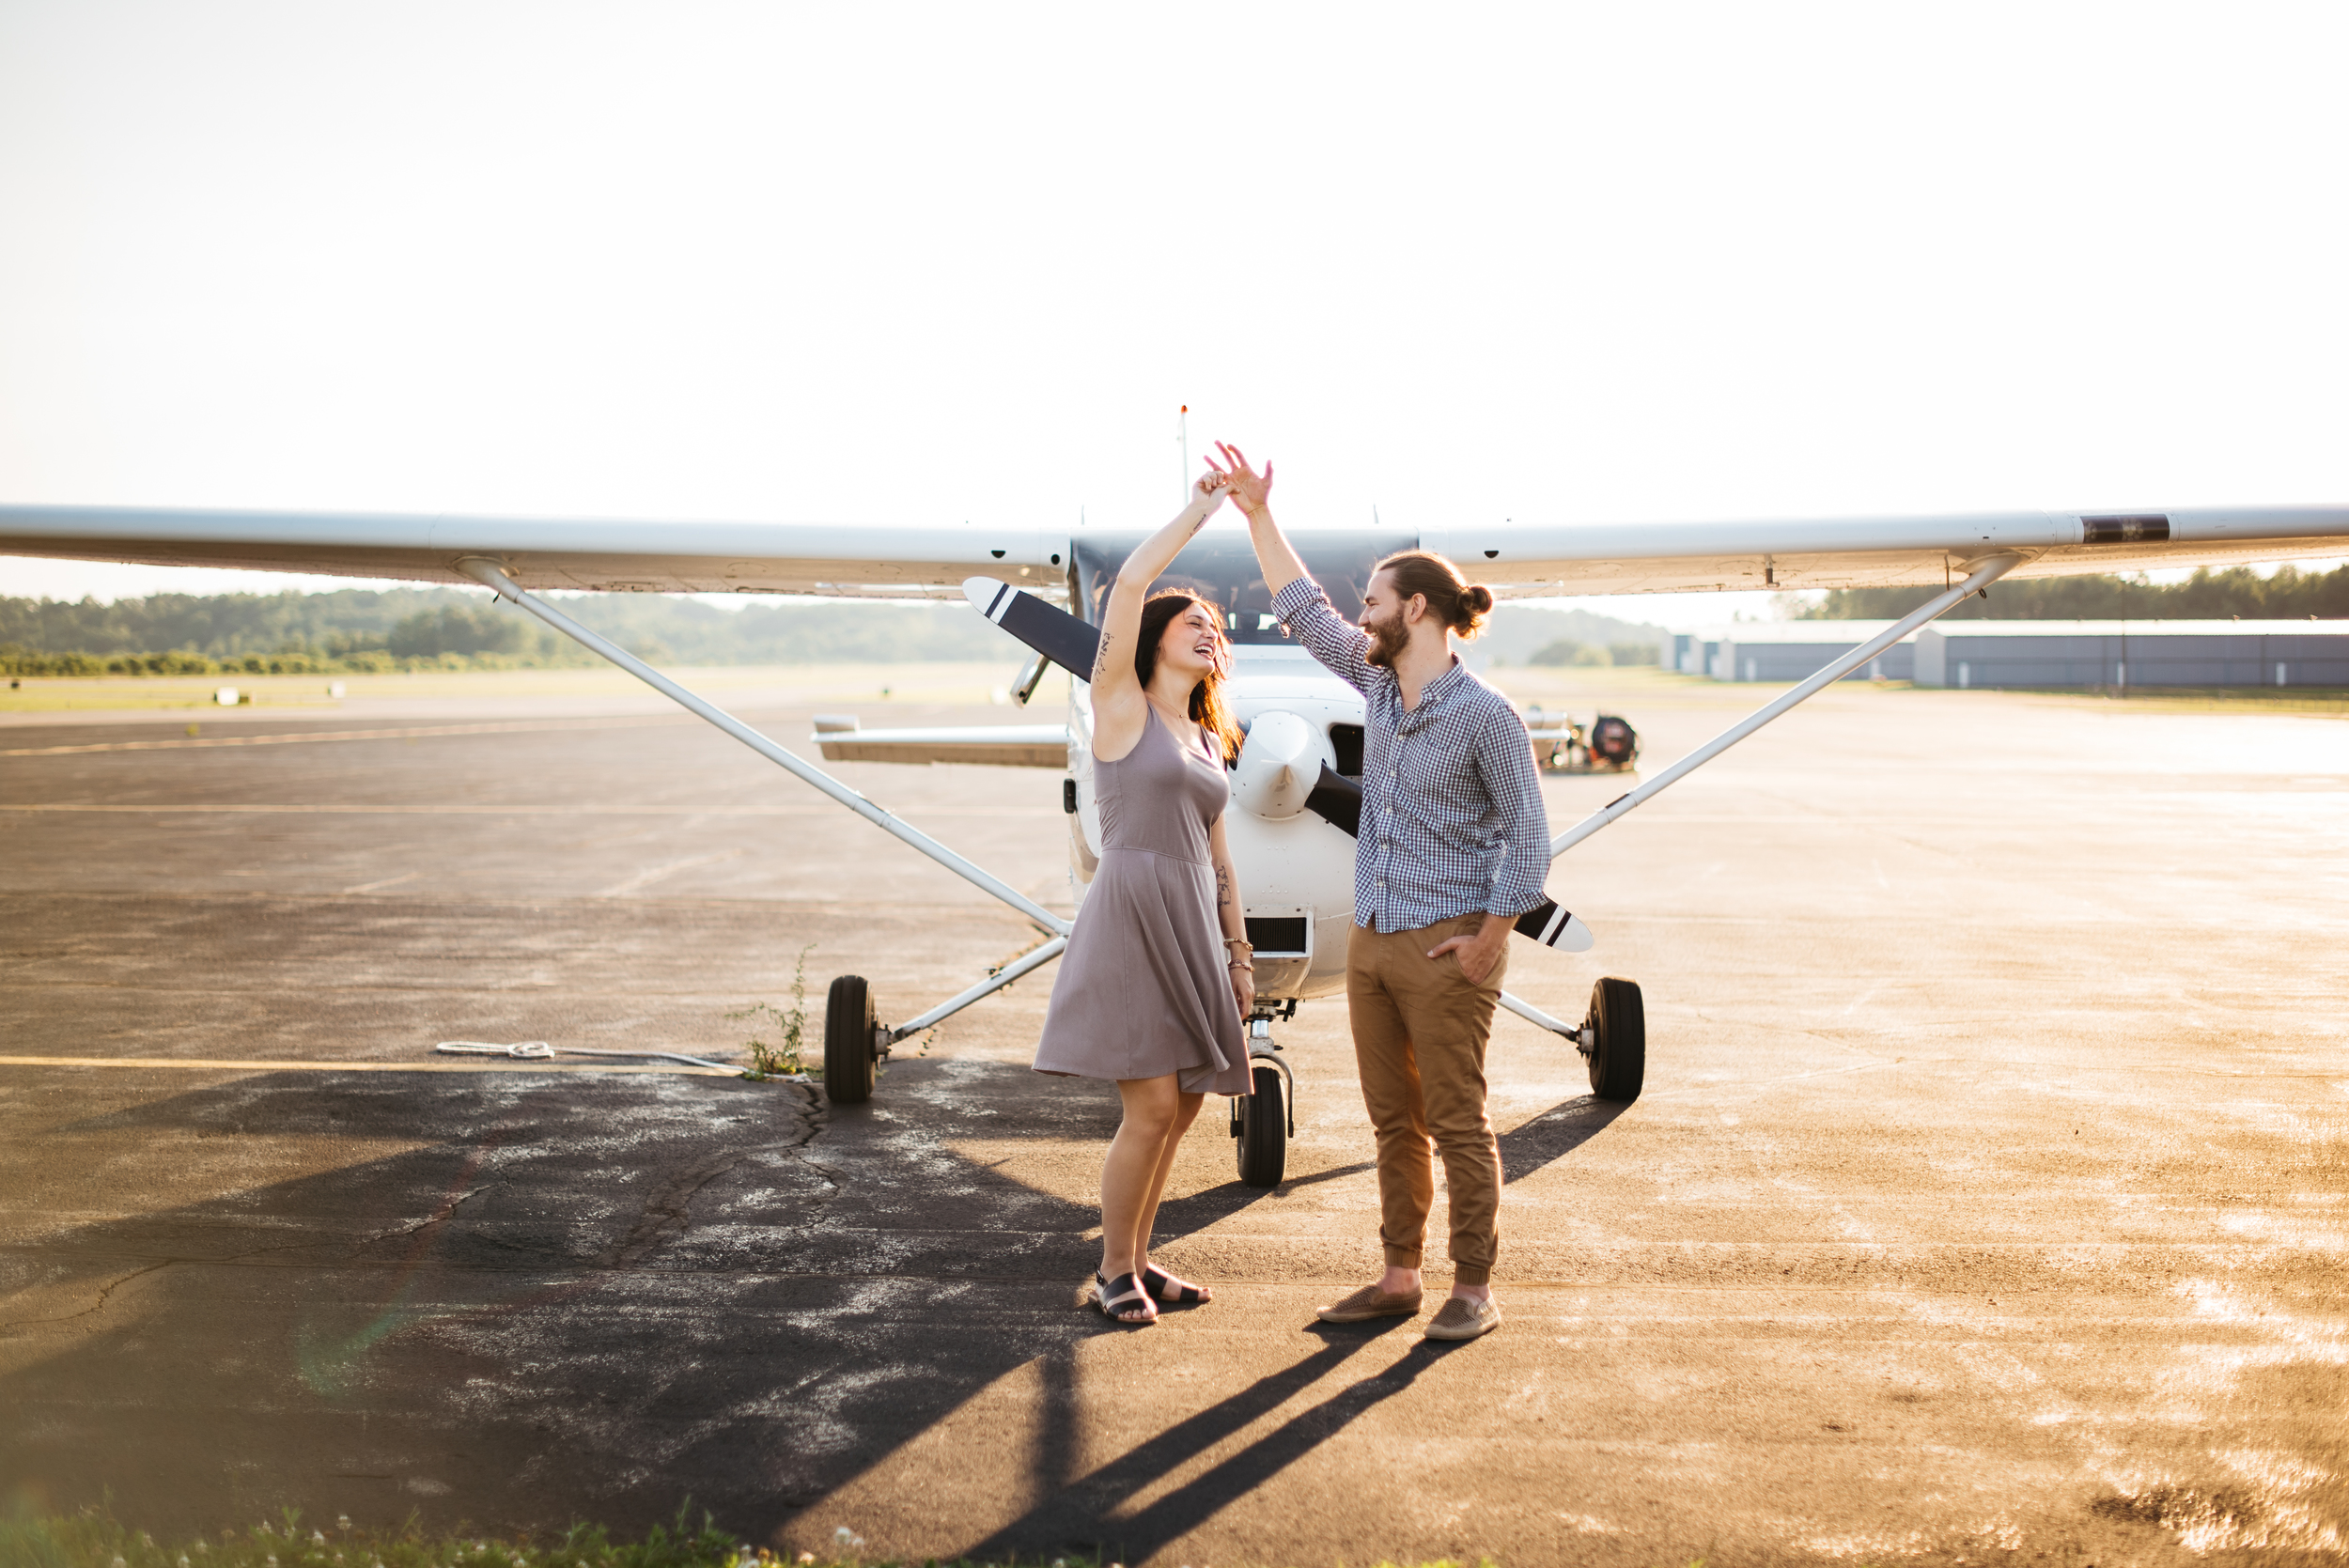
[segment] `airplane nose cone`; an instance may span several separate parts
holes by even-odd
[[[1269,820],[1284,820],[1298,815],[1320,774],[1326,742],[1312,724],[1295,713],[1274,710],[1259,714],[1252,723],[1236,765],[1232,784],[1235,800],[1253,814]]]

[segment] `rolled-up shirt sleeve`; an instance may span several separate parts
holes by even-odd
[[[1367,693],[1377,675],[1364,657],[1370,641],[1365,633],[1335,613],[1324,591],[1309,577],[1299,577],[1281,591],[1274,600],[1275,612],[1303,645],[1319,662],[1358,690]]]
[[[1524,725],[1511,710],[1489,711],[1476,737],[1477,765],[1498,818],[1499,834],[1506,851],[1495,869],[1491,893],[1485,907],[1488,912],[1513,917],[1540,906],[1546,897],[1544,887],[1550,862],[1548,825],[1531,744]]]

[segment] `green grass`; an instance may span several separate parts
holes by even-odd
[[[747,1546],[703,1514],[696,1524],[689,1506],[666,1528],[656,1526],[639,1541],[617,1542],[601,1527],[576,1524],[557,1539],[498,1538],[467,1530],[434,1537],[411,1523],[392,1531],[355,1527],[346,1518],[315,1525],[289,1508],[273,1520],[184,1540],[162,1540],[123,1524],[104,1510],[0,1520],[0,1568],[753,1568],[815,1564],[819,1568],[884,1568],[895,1560],[863,1556],[861,1539],[842,1540],[838,1552],[788,1558]],[[1071,1560],[1066,1568],[1097,1568],[1097,1564]]]
[[[2333,715],[2349,714],[2349,690],[2331,688],[2237,688],[2131,687],[2125,693],[2063,689],[2003,688],[2007,691],[2034,696],[2123,704],[2132,708],[2165,712],[2239,713],[2251,712]]]
[[[467,1530],[438,1536],[426,1533],[413,1521],[390,1531],[353,1526],[348,1518],[315,1524],[292,1508],[250,1527],[180,1540],[162,1539],[120,1522],[108,1509],[91,1508],[66,1514],[16,1514],[0,1519],[0,1568],[1123,1568],[1091,1557],[1066,1555],[1047,1559],[975,1560],[903,1559],[866,1554],[864,1541],[843,1529],[829,1551],[787,1556],[746,1545],[702,1514],[696,1523],[689,1503],[668,1527],[655,1527],[637,1542],[616,1542],[599,1526],[575,1525],[558,1538],[501,1538]],[[1499,1568],[1492,1559],[1379,1563],[1377,1568]]]

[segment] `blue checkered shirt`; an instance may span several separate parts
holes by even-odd
[[[1458,663],[1422,690],[1416,708],[1405,709],[1396,673],[1366,661],[1367,634],[1336,614],[1318,584],[1302,577],[1280,592],[1274,608],[1315,659],[1364,694],[1367,705],[1362,805],[1358,840],[1355,889],[1355,924],[1386,931],[1409,930],[1483,910],[1512,917],[1540,905],[1549,861],[1547,815],[1526,726],[1507,700]]]

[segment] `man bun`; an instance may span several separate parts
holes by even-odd
[[[1445,557],[1429,551],[1408,551],[1391,555],[1379,562],[1376,570],[1392,572],[1398,598],[1407,600],[1415,596],[1423,596],[1432,613],[1463,641],[1475,638],[1496,600],[1485,585],[1468,583],[1456,567]]]

